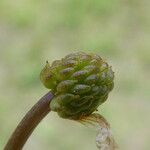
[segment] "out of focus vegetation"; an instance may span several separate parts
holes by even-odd
[[[149,150],[150,130],[149,128],[150,122],[150,66],[150,1],[148,0],[92,0],[12,0],[0,0],[0,149],[2,149],[11,133],[20,120],[31,107],[41,96],[45,94],[48,90],[44,88],[39,79],[39,74],[46,60],[52,61],[60,58],[71,52],[80,50],[90,52],[98,53],[112,65],[115,72],[115,88],[111,93],[107,102],[99,108],[99,112],[105,116],[110,123],[119,146],[121,150]],[[27,150],[78,150],[96,150],[95,141],[94,139],[96,132],[92,129],[85,127],[78,123],[60,118],[55,113],[51,113],[46,117],[38,127],[29,140],[24,149]]]

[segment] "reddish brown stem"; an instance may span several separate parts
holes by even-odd
[[[31,109],[25,116],[21,121],[11,136],[4,149],[5,150],[21,150],[29,137],[32,133],[33,131],[43,118],[50,112],[50,108],[49,106],[51,99],[52,101],[53,96],[52,92],[49,92],[39,100]]]

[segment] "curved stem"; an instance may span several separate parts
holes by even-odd
[[[49,92],[39,100],[31,109],[25,116],[21,121],[11,136],[4,149],[5,150],[21,150],[29,137],[32,133],[33,131],[40,122],[50,111],[50,109],[49,104],[53,97],[53,96],[52,92]]]

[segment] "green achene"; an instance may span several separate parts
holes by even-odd
[[[83,117],[88,116],[97,110],[98,106],[105,102],[108,96],[109,92],[113,89],[114,81],[114,73],[109,65],[99,56],[95,54],[87,54],[82,52],[73,53],[68,55],[60,60],[54,61],[51,65],[47,62],[43,70],[41,71],[40,78],[45,87],[51,90],[55,95],[53,99],[50,104],[51,111],[56,111],[60,117],[65,118],[77,120]]]

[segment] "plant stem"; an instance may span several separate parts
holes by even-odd
[[[33,131],[40,122],[50,111],[50,106],[49,108],[50,101],[51,101],[53,97],[53,93],[51,92],[49,92],[41,98],[29,111],[21,121],[11,136],[6,145],[4,149],[5,150],[21,150],[29,137],[32,133]]]

